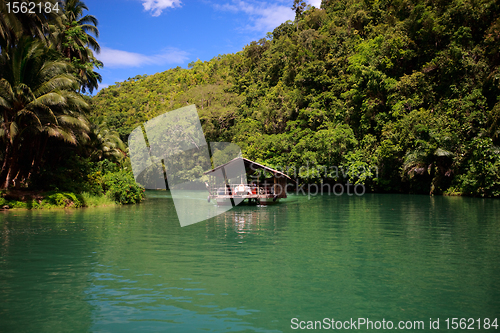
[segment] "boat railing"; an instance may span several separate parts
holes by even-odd
[[[211,186],[209,190],[212,195],[218,195],[216,196],[225,195],[266,195],[273,194],[274,190],[272,185],[262,186],[258,186],[251,184],[228,184],[230,185],[225,185],[212,187]]]

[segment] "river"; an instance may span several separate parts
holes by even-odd
[[[485,321],[500,317],[500,201],[496,199],[382,194],[368,194],[361,196],[292,196],[277,205],[265,207],[247,206],[238,207],[207,221],[180,228],[169,192],[148,192],[148,198],[143,204],[108,208],[43,211],[9,211],[0,213],[0,332],[295,332],[315,322],[346,325],[361,319],[372,321],[374,325],[423,322],[425,332],[439,319],[439,331],[448,331],[446,318],[473,318],[475,331],[483,331]],[[358,323],[352,329],[373,330]]]

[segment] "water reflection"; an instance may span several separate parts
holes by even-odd
[[[227,240],[232,238],[240,240],[240,243],[247,239],[253,239],[258,236],[264,240],[271,240],[271,235],[278,235],[280,231],[286,229],[287,219],[287,206],[282,204],[273,206],[241,206],[218,216],[210,220],[206,224],[206,229],[207,235],[212,235],[218,238]]]

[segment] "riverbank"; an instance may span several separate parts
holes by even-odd
[[[87,192],[78,193],[57,191],[51,191],[47,192],[41,191],[17,190],[0,191],[0,210],[19,209],[51,209],[60,208],[69,209],[73,208],[94,207],[114,206],[120,204],[111,198],[109,194],[94,195]]]
[[[40,209],[96,207],[141,203],[145,195],[145,189],[135,182],[133,174],[125,167],[121,168],[116,164],[106,160],[94,163],[75,159],[77,167],[65,169],[61,172],[48,173],[44,179],[46,184],[35,189],[31,188],[1,190],[0,195],[0,209]],[[51,190],[41,190],[38,188],[49,188]]]

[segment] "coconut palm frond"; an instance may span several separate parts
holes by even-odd
[[[73,144],[77,144],[76,136],[74,134],[71,130],[66,129],[59,126],[46,126],[44,132],[46,132],[50,137],[54,137],[62,140],[69,143]]]
[[[11,85],[6,79],[2,78],[1,80],[0,78],[0,96],[1,96],[6,99],[11,100],[15,99],[14,98],[14,93]]]
[[[101,49],[99,44],[93,36],[89,35],[88,37],[88,41],[87,42],[91,49],[95,51],[96,53],[100,53],[100,51]]]
[[[40,85],[35,92],[38,96],[43,95],[55,90],[76,89],[78,85],[73,75],[67,74],[61,74],[55,77],[54,77]]]
[[[402,168],[403,174],[412,177],[416,174],[423,174],[425,171],[428,164],[428,155],[426,150],[421,149],[417,149],[408,152],[405,156]]]
[[[57,118],[60,124],[63,125],[70,125],[80,129],[87,130],[89,129],[88,123],[81,118],[70,115],[59,115]]]
[[[64,105],[66,104],[66,100],[62,95],[60,92],[54,91],[55,92],[50,92],[39,97],[34,101],[38,104],[49,105],[53,106],[58,105]],[[33,105],[36,106],[35,102]]]
[[[50,106],[45,104],[39,103],[30,103],[29,108],[33,108],[36,109],[41,123],[53,123],[58,125],[58,121],[56,115]]]
[[[1,108],[10,109],[12,107],[10,103],[3,97],[0,96],[0,110]]]
[[[9,126],[9,131],[11,143],[13,140],[17,135],[18,131],[18,127],[16,122],[11,122]]]
[[[15,87],[15,94],[20,97],[18,99],[23,101],[23,104],[27,104],[35,99],[36,99],[35,95],[27,84],[21,83]]]
[[[60,91],[60,94],[64,97],[66,101],[66,105],[68,110],[82,111],[87,111],[90,107],[88,103],[77,93],[73,91]]]
[[[31,119],[35,120],[35,123],[41,125],[40,119],[39,118],[37,114],[30,110],[26,108],[24,108],[16,112],[16,118],[19,118],[23,116],[27,116]]]
[[[98,38],[99,36],[99,32],[97,28],[98,23],[96,18],[90,15],[85,16],[87,17],[91,17],[96,20],[93,23],[92,19],[85,19],[83,18],[78,21],[78,23],[82,30],[86,32],[87,34],[90,33],[94,35]]]
[[[425,152],[419,149],[418,149],[411,151],[406,154],[404,160],[403,167],[406,169],[410,168],[416,165],[422,164],[425,159],[427,155]]]
[[[45,80],[47,80],[55,77],[59,75],[62,75],[70,73],[72,69],[72,67],[70,63],[66,61],[60,60],[56,60],[58,61],[49,61],[43,64],[40,70],[39,76]]]
[[[77,118],[79,121],[78,128],[79,128],[85,132],[83,133],[87,133],[91,131],[91,125],[87,118],[83,116],[80,113],[79,115],[78,113]]]
[[[117,132],[111,131],[107,128],[106,123],[102,123],[100,124],[92,126],[91,139],[89,143],[90,147],[94,151],[93,156],[98,159],[107,158],[115,159],[116,160],[120,160],[126,156],[126,147],[120,138]]]
[[[83,27],[86,26],[91,26],[95,28],[99,23],[96,17],[92,15],[86,15],[77,20],[78,24]],[[99,37],[97,33],[96,37]]]

